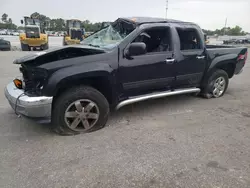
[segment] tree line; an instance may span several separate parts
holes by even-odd
[[[65,25],[65,20],[61,18],[59,18],[53,19],[46,16],[37,12],[33,12],[30,16],[34,18],[38,18],[41,22],[42,25],[45,25],[45,29],[47,30],[54,31],[64,31],[66,30]],[[241,27],[240,26],[236,26],[232,28],[229,27],[220,29],[213,30],[215,31],[209,30],[202,29],[204,30],[202,31],[208,35],[225,35],[223,34],[230,35],[238,36],[242,35],[246,35],[247,33],[243,31]],[[12,23],[12,19],[7,15],[9,14],[4,13],[1,18],[2,22],[1,24],[0,22],[0,29],[23,29],[23,26],[18,26]],[[109,22],[101,22],[93,23],[88,20],[83,20],[81,23],[81,27],[85,28],[86,31],[90,31],[94,32],[98,30],[102,27],[104,23],[111,23]]]
[[[30,15],[30,16],[34,18],[38,18],[40,20],[41,24],[41,25],[45,25],[45,29],[51,31],[66,31],[65,24],[65,20],[61,18],[52,19],[42,14],[37,13],[39,12],[35,12]],[[4,13],[1,18],[2,23],[0,23],[0,29],[12,29],[14,30],[19,29],[23,29],[23,26],[18,26],[13,23],[11,18],[9,18],[8,14]],[[104,23],[110,23],[108,22],[101,22],[93,23],[88,20],[85,20],[81,22],[81,27],[85,28],[86,31],[95,31],[100,30]]]
[[[65,22],[65,20],[61,18],[52,19],[44,15],[37,12],[35,12],[31,14],[30,17],[37,18],[40,20],[42,26],[43,25],[44,25],[46,30],[51,31],[66,31]],[[12,19],[8,17],[8,14],[4,13],[2,16],[1,21],[2,19],[2,23],[0,23],[0,29],[15,29],[13,30],[19,29],[23,29],[23,26],[18,26],[12,23]],[[110,23],[108,22],[101,22],[93,23],[88,20],[85,20],[81,22],[81,27],[85,28],[86,31],[95,31],[100,30],[104,23]]]
[[[17,29],[17,26],[16,25],[12,23],[12,19],[8,17],[8,14],[4,13],[1,18],[2,23],[0,23],[0,29]]]
[[[218,35],[223,36],[221,35],[237,36],[242,36],[248,34],[247,32],[243,31],[241,27],[240,26],[236,26],[232,28],[230,27],[228,27],[220,29],[217,29],[214,31],[202,29],[204,30],[202,31],[208,35]]]

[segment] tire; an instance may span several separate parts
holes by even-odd
[[[30,51],[30,47],[26,44],[22,44],[21,42],[21,47],[22,51]]]
[[[213,98],[218,98],[223,96],[226,91],[228,87],[229,81],[228,75],[225,71],[221,69],[217,69],[211,74],[205,82],[205,86],[206,87],[202,88],[201,94],[203,97],[208,99]],[[218,85],[219,90],[218,88],[216,92],[215,89]],[[224,82],[224,84],[221,83]]]
[[[67,44],[65,40],[65,36],[63,39],[63,46],[66,46]]]
[[[47,43],[42,46],[42,50],[47,50],[49,47],[48,43]]]
[[[64,40],[63,45],[64,46],[68,45]]]
[[[72,135],[89,132],[95,131],[100,129],[105,126],[108,119],[109,113],[109,104],[107,100],[102,93],[95,89],[91,87],[87,86],[80,86],[78,87],[74,87],[63,93],[57,98],[53,101],[52,116],[52,122],[53,130],[57,133],[61,135]],[[89,110],[89,113],[77,109],[84,107],[87,110],[89,106],[92,106],[91,110]],[[93,119],[88,119],[87,114],[92,115],[99,115]],[[73,128],[71,127],[75,121],[79,123],[77,127]],[[75,117],[66,117],[66,112],[71,113],[69,114]],[[86,121],[88,122],[86,127]],[[75,107],[78,106],[78,108]]]

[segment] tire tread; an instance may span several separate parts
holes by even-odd
[[[67,105],[67,103],[72,103],[69,101],[75,101],[73,100],[81,99],[83,95],[92,98],[90,99],[95,101],[98,106],[100,111],[100,117],[101,116],[96,125],[91,129],[84,132],[91,132],[95,131],[104,127],[108,119],[109,111],[109,104],[107,100],[103,94],[97,90],[92,87],[83,85],[81,86],[71,88],[57,97],[53,103],[52,116],[52,122],[53,130],[57,133],[61,135],[73,135],[80,134],[80,132],[77,132],[72,130],[65,125],[64,121],[62,121],[61,116],[63,116],[61,113],[61,109],[65,109]],[[104,110],[104,114],[101,114],[103,112]]]

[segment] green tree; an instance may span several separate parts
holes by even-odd
[[[30,17],[33,18],[39,19],[40,18],[40,14],[37,12],[35,12],[31,14]]]
[[[7,17],[9,16],[5,13],[2,15],[2,19],[3,23],[0,23],[0,29],[16,29],[17,27],[14,23],[13,25],[12,19]]]
[[[50,20],[50,18],[44,15],[37,12],[35,12],[30,15],[31,18],[35,18],[40,20],[40,23],[42,27],[47,26]]]
[[[207,30],[203,30],[204,33],[207,33],[207,35],[213,35],[215,34],[220,35],[224,35],[224,34],[226,35],[233,36],[246,35],[246,32],[242,31],[242,28],[239,26],[235,26],[234,28],[226,27],[228,28],[217,29],[214,31]]]
[[[236,26],[228,31],[230,32],[229,35],[233,35],[237,36],[242,34],[242,28],[238,26]]]
[[[12,19],[10,17],[8,20],[9,25],[10,24],[12,24]]]
[[[2,16],[1,20],[4,22],[7,22],[8,16],[5,12]]]
[[[20,30],[24,30],[24,26],[18,26],[17,29]]]

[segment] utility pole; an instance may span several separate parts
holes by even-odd
[[[168,7],[168,0],[166,0],[166,18],[167,20]]]
[[[226,33],[227,21],[227,19],[226,17],[224,30],[224,36]]]

